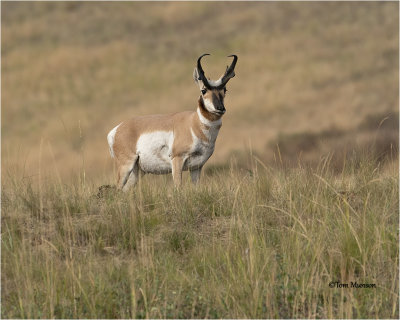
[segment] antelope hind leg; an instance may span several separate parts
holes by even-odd
[[[128,191],[130,187],[135,185],[137,183],[139,176],[138,156],[136,155],[133,159],[127,162],[119,167],[118,181],[117,186],[118,184],[118,189],[123,190],[124,192]]]

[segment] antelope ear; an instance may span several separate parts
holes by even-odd
[[[201,90],[204,86],[203,81],[199,79],[199,73],[197,68],[195,68],[193,74],[193,78],[195,82],[199,87]]]
[[[193,74],[193,78],[196,83],[200,82],[199,81],[199,74],[197,68],[195,68]]]

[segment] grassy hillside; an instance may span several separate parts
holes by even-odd
[[[67,180],[74,171],[84,168],[90,177],[111,182],[112,166],[105,137],[109,130],[126,118],[135,115],[195,110],[199,92],[191,77],[197,56],[205,52],[212,53],[204,62],[205,73],[214,78],[218,77],[230,60],[225,56],[235,52],[239,57],[235,78],[229,84],[226,104],[228,111],[210,164],[226,164],[231,154],[251,150],[268,163],[272,160],[273,149],[282,137],[320,135],[327,131],[342,132],[342,136],[334,136],[327,148],[304,148],[299,151],[317,154],[342,150],[345,145],[365,147],[373,142],[378,125],[359,134],[359,125],[369,117],[377,117],[377,123],[389,116],[392,120],[394,136],[387,143],[397,145],[398,67],[398,3],[180,3],[176,2],[160,3],[49,3],[3,2],[2,9],[2,165],[4,170],[18,162],[25,165],[26,175],[37,175],[39,159],[45,168],[56,165],[62,177]]]
[[[2,121],[2,236],[2,318],[373,318],[399,318],[398,177],[398,54],[398,2],[307,3],[265,2],[155,2],[2,2]],[[105,185],[114,183],[115,176],[106,141],[107,132],[123,119],[135,115],[195,110],[198,91],[191,77],[197,57],[206,51],[213,55],[204,59],[206,74],[216,79],[224,70],[231,52],[239,56],[235,78],[229,81],[225,116],[214,154],[206,166],[200,186],[192,187],[187,175],[182,189],[174,190],[170,176],[145,176],[134,190],[124,195]],[[351,283],[374,284],[374,288],[352,288]],[[335,282],[351,286],[340,289]]]
[[[304,318],[398,318],[398,191],[397,167],[376,167],[365,161],[357,168],[350,161],[341,175],[332,174],[328,158],[316,169],[272,170],[254,159],[252,171],[239,170],[233,163],[229,174],[209,177],[197,188],[187,186],[180,190],[173,190],[169,179],[151,180],[145,178],[134,192],[123,194],[105,188],[97,195],[97,188],[78,181],[70,185],[53,182],[43,183],[37,191],[28,180],[16,179],[2,191],[2,318],[9,318]],[[375,284],[376,288],[330,288],[329,284],[336,281],[343,283]]]

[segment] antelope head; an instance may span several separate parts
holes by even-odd
[[[200,99],[202,99],[204,105],[208,112],[221,116],[225,113],[224,99],[226,92],[226,85],[230,79],[234,77],[235,75],[234,69],[238,59],[236,55],[231,55],[227,57],[233,57],[233,60],[230,66],[228,66],[224,74],[216,81],[207,79],[204,73],[203,69],[201,65],[201,59],[210,54],[203,54],[198,58],[197,62],[197,66],[194,70],[193,76],[195,81],[199,86],[201,93]]]

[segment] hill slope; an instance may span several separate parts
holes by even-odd
[[[388,116],[395,118],[398,102],[398,3],[181,3],[177,2],[159,3],[48,3],[2,2],[2,167],[6,168],[23,161],[29,175],[36,174],[40,152],[43,168],[55,165],[64,179],[83,166],[90,177],[109,176],[112,169],[105,138],[108,131],[126,117],[141,114],[176,112],[195,109],[198,91],[192,80],[192,73],[197,57],[204,52],[212,53],[204,62],[206,74],[214,78],[220,75],[229,61],[225,56],[235,52],[239,57],[236,76],[229,84],[226,104],[228,109],[211,163],[227,163],[230,153],[251,148],[268,162],[272,154],[271,148],[281,135],[317,134],[332,129],[350,133],[352,143],[356,141],[359,124],[368,116],[380,116],[379,121]],[[373,139],[374,128],[363,143],[369,145]]]

